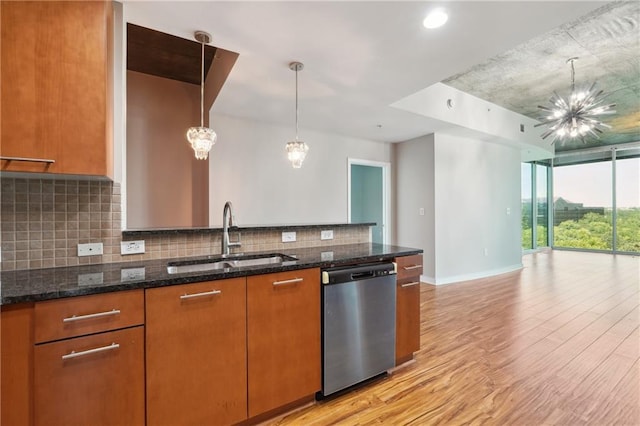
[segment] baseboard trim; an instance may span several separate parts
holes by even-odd
[[[523,268],[522,262],[517,264],[511,265],[505,267],[474,273],[457,275],[448,277],[438,278],[429,277],[425,276],[421,276],[421,280],[429,284],[436,285],[443,285],[456,283],[491,277],[495,276],[520,270]]]

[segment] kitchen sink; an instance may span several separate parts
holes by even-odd
[[[271,254],[257,255],[234,255],[226,257],[219,257],[202,260],[196,260],[174,261],[168,263],[167,270],[169,274],[176,274],[196,272],[202,272],[219,270],[267,265],[276,265],[298,260],[294,257],[278,253]]]

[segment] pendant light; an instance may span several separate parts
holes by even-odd
[[[605,128],[611,128],[611,126],[601,121],[600,116],[615,113],[613,109],[616,105],[604,103],[606,96],[602,90],[597,90],[595,82],[587,89],[576,90],[574,61],[578,60],[578,57],[571,57],[567,61],[571,68],[571,91],[569,97],[565,99],[555,92],[549,101],[553,107],[537,106],[540,110],[544,111],[544,115],[539,118],[541,122],[533,127],[545,126],[549,128],[540,136],[545,139],[552,134],[552,144],[557,140],[562,141],[579,138],[586,144],[585,137],[589,135],[598,138]]]
[[[309,149],[309,147],[302,141],[298,140],[298,72],[304,68],[303,64],[299,62],[291,62],[288,67],[296,73],[296,101],[295,105],[296,113],[295,119],[296,125],[296,133],[295,140],[287,143],[286,148],[288,160],[291,162],[293,168],[301,168],[303,162]]]
[[[202,31],[195,31],[195,39],[201,43],[201,74],[200,97],[200,127],[190,127],[186,135],[189,142],[195,153],[196,159],[202,160],[206,160],[212,147],[216,143],[217,136],[214,130],[204,126],[204,89],[205,45],[211,41],[211,35]]]

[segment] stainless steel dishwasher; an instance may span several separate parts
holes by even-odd
[[[322,396],[329,395],[385,372],[395,366],[396,294],[396,280],[394,264],[389,262],[326,269],[322,271],[323,330],[323,369]]]

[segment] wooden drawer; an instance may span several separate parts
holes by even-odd
[[[35,303],[35,343],[39,343],[123,328],[144,323],[144,296],[143,289],[86,296],[74,297]]]
[[[411,277],[419,277],[423,272],[423,257],[420,253],[419,255],[405,256],[396,258],[397,266],[397,280],[402,280]]]
[[[141,426],[145,424],[144,385],[144,327],[140,326],[120,330],[38,345],[34,349],[34,426],[72,425],[120,425]]]

